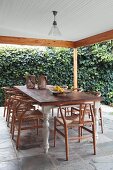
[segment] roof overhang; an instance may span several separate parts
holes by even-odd
[[[83,46],[85,46],[97,43],[104,41],[105,41],[113,39],[113,30],[109,30],[111,31],[104,32],[87,38],[77,41],[70,41],[56,40],[40,39],[32,38],[16,37],[4,36],[0,36],[0,43],[5,44],[12,44],[25,45],[40,46],[57,47],[58,47],[75,48]]]
[[[12,1],[6,0],[0,0],[0,43],[16,44],[27,45],[44,46],[65,47],[74,48],[84,46],[108,40],[113,38],[113,0],[84,0],[70,0],[72,1],[66,0],[31,0],[25,0],[27,1],[19,0],[10,0]],[[55,37],[48,35],[52,25],[53,21],[53,16],[52,11],[58,11],[56,19],[59,28],[61,33],[61,36],[56,35]]]

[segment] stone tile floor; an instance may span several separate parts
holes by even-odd
[[[15,142],[11,140],[9,129],[6,124],[5,119],[4,117],[3,119],[3,108],[0,108],[0,170],[113,170],[113,108],[106,106],[102,106],[103,113],[104,129],[104,134],[101,134],[101,130],[99,133],[99,137],[97,145],[97,156],[93,155],[93,151],[91,142],[89,141],[84,141],[80,143],[75,142],[71,142],[70,145],[70,159],[69,161],[65,161],[65,152],[64,143],[62,139],[63,138],[58,137],[57,142],[57,144],[55,148],[53,146],[53,130],[51,130],[50,137],[50,147],[49,152],[46,156],[43,151],[42,144],[42,135],[41,130],[38,136],[36,134],[35,130],[22,133],[21,138],[21,147],[19,151],[18,152],[15,148]],[[16,140],[16,136],[15,134],[15,138]]]

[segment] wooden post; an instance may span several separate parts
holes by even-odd
[[[73,60],[73,70],[74,72],[73,71],[74,81],[73,79],[74,83],[74,88],[77,88],[77,49],[78,48],[74,49]]]

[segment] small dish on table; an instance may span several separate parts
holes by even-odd
[[[65,94],[69,93],[73,91],[69,89],[63,89],[62,93],[61,91],[54,90],[54,88],[49,88],[49,91],[54,95],[67,95]]]

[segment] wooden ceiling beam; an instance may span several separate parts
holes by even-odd
[[[55,40],[43,39],[32,38],[16,37],[4,36],[0,36],[0,43],[5,44],[12,44],[23,45],[40,46],[57,47],[74,48],[80,47],[82,46],[86,46],[97,43],[113,39],[113,30],[109,30],[111,31],[104,32],[87,38],[77,41],[74,42],[72,41]]]
[[[54,40],[42,39],[31,38],[17,37],[4,36],[0,36],[0,43],[5,44],[10,44],[25,45],[37,46],[41,46],[56,47],[63,47],[70,48],[74,48],[74,42],[72,41]]]
[[[81,40],[73,42],[75,43],[75,47],[74,45],[75,48],[83,46],[87,46],[93,44],[105,41],[113,39],[113,30],[109,30],[111,31],[108,31],[95,35]]]

